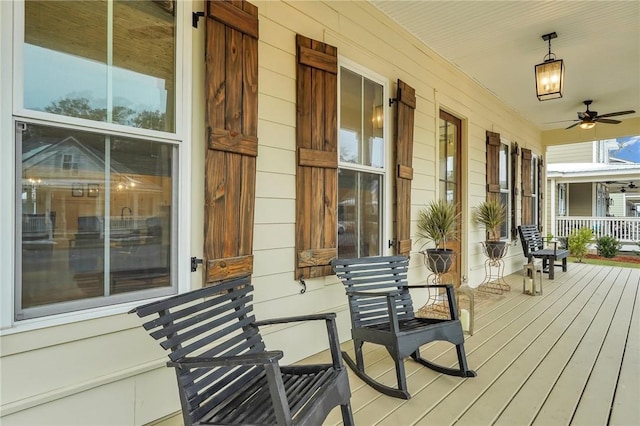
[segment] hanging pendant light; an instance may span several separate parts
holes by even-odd
[[[558,37],[556,33],[552,33],[543,35],[542,39],[548,42],[548,53],[545,57],[543,63],[535,65],[536,89],[536,94],[539,100],[541,101],[559,98],[563,97],[564,81],[564,75],[565,71],[564,64],[562,59],[556,59],[556,55],[551,52],[551,40]]]

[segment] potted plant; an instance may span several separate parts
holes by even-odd
[[[503,257],[505,253],[505,247],[508,242],[500,240],[500,227],[504,221],[506,213],[504,205],[497,200],[494,199],[483,202],[477,206],[474,215],[474,220],[476,223],[484,226],[487,232],[488,237],[485,244],[487,255],[490,259],[499,259]]]
[[[422,240],[426,240],[425,245],[432,241],[436,248],[428,249],[422,253],[425,255],[427,266],[433,273],[444,273],[448,271],[453,263],[454,251],[446,248],[447,240],[457,239],[457,223],[459,216],[456,204],[441,199],[432,201],[419,211],[417,223],[418,231],[416,236],[418,241]]]

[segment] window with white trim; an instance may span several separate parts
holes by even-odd
[[[538,224],[539,222],[539,214],[542,213],[538,211],[538,204],[539,191],[540,189],[538,184],[539,182],[539,172],[538,163],[539,159],[537,155],[532,154],[531,159],[531,195],[530,199],[531,205],[531,216],[533,223]]]
[[[16,158],[16,266],[15,319],[20,320],[176,293],[177,185],[177,164],[180,141],[176,134],[176,99],[177,27],[175,2],[109,0],[101,2],[26,1],[17,15],[24,18],[17,26],[24,29],[22,39],[16,40],[17,59],[15,73],[21,82],[14,104]]]
[[[510,175],[511,172],[510,167],[510,146],[508,142],[501,139],[499,155],[499,181],[500,191],[499,198],[500,202],[504,207],[504,212],[505,216],[504,220],[500,226],[500,239],[510,239],[511,219],[511,215],[509,214],[511,207],[510,205],[511,201],[511,190],[510,186],[511,182]]]
[[[382,243],[383,239],[384,186],[387,167],[387,157],[385,145],[384,118],[384,84],[373,77],[358,70],[342,65],[340,69],[339,82],[339,158],[338,181],[338,256],[342,258],[363,257],[381,255],[383,251]]]

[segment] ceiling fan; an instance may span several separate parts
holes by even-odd
[[[635,113],[635,110],[620,111],[598,115],[597,111],[590,111],[589,107],[593,101],[591,100],[586,100],[582,102],[586,105],[586,111],[577,113],[578,118],[575,123],[565,129],[570,129],[578,125],[584,129],[589,129],[594,127],[596,123],[617,124],[621,123],[621,121],[608,118],[611,117]]]
[[[632,181],[631,181],[627,184],[626,182],[616,181],[605,181],[607,182],[602,182],[608,185],[621,185],[619,190],[621,193],[625,193],[629,190],[633,190],[640,187],[637,185]],[[631,191],[635,193],[637,191]]]

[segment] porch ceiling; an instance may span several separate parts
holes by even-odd
[[[448,60],[542,130],[563,129],[572,124],[571,120],[577,119],[577,112],[585,111],[584,100],[591,99],[593,103],[590,109],[603,113],[632,110],[637,113],[616,117],[622,120],[640,117],[640,7],[640,1],[595,1],[589,2],[567,1],[403,1],[371,0],[372,4],[396,21],[432,49]],[[534,65],[542,62],[549,48],[540,36],[555,31],[559,36],[552,41],[552,52],[565,61],[566,73],[564,98],[541,102],[535,96]],[[635,120],[633,126],[640,134],[640,121]],[[576,127],[570,133],[587,132]],[[599,123],[596,128],[615,125]]]

